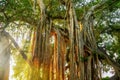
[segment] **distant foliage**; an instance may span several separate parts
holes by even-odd
[[[102,80],[109,80],[111,78],[108,77],[104,77],[106,78],[102,78]]]

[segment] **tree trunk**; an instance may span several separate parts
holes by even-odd
[[[5,31],[1,31],[0,34],[0,80],[9,80],[9,69],[10,55],[10,43],[8,38],[4,32]]]

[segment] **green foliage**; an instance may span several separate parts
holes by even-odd
[[[106,78],[102,78],[102,80],[109,80],[109,77],[104,77]]]
[[[83,62],[84,62],[88,61],[88,57],[80,57],[80,61]]]

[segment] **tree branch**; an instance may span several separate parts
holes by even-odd
[[[107,3],[109,3],[109,0],[105,1],[102,1],[102,2],[95,5],[91,7],[85,15],[84,16],[86,17],[84,17],[86,20],[90,18],[89,17],[93,14],[94,11],[102,8],[102,10],[110,6],[105,7],[103,6]],[[114,4],[118,2],[118,0],[115,0],[110,3],[110,4]]]
[[[103,47],[98,47],[98,51],[97,51],[99,55],[103,56],[104,58],[107,62],[109,64],[114,68],[119,77],[120,77],[120,64],[116,62],[109,57],[106,52],[107,51],[102,48]]]
[[[3,32],[11,41],[20,53],[22,55],[23,59],[27,60],[27,56],[25,55],[23,50],[21,50],[21,49],[17,43],[14,39],[8,32],[4,31]]]

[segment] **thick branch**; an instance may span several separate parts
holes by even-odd
[[[23,59],[27,60],[27,57],[24,53],[24,51],[22,51],[17,43],[11,35],[5,31],[3,31],[4,33],[11,41],[18,50],[22,56],[23,58]]]
[[[119,75],[120,71],[120,64],[118,63],[117,63],[109,57],[104,49],[100,47],[98,47],[98,54],[103,56],[107,62],[109,64],[113,67],[118,74],[119,78],[120,77],[120,73]]]
[[[86,20],[90,18],[89,17],[93,14],[93,12],[100,9],[104,10],[102,9],[106,8],[110,6],[104,7],[105,4],[106,6],[106,3],[109,3],[109,0],[106,1],[102,1],[102,2],[95,5],[91,7],[85,15],[85,17],[84,17]],[[114,0],[111,4],[116,4],[114,3],[118,2],[118,0]]]
[[[84,19],[86,20],[90,19],[88,18],[93,14],[93,10],[94,11],[98,8],[104,5],[107,1],[103,1],[105,2],[102,2],[91,7],[85,15]]]

